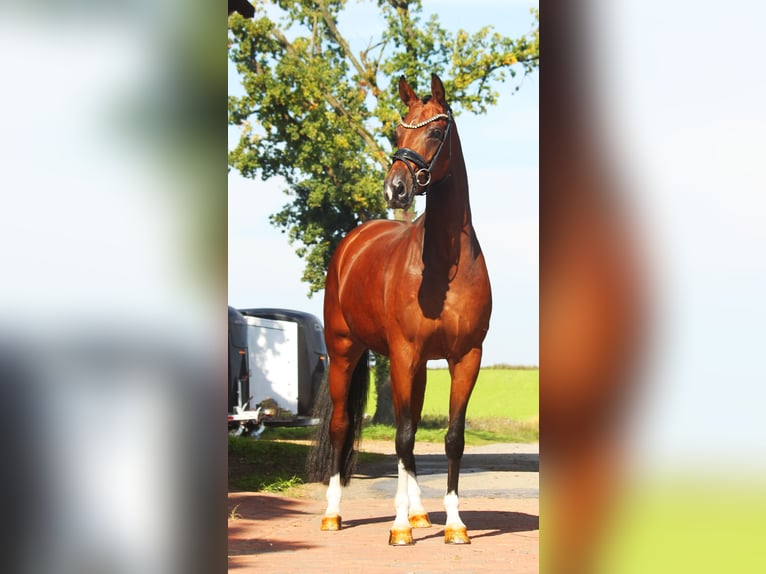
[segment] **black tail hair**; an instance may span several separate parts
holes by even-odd
[[[367,349],[362,355],[354,370],[350,384],[347,405],[349,424],[342,451],[340,472],[342,486],[348,484],[356,464],[358,446],[361,438],[361,434],[370,380],[369,371],[369,352]],[[328,369],[321,384],[314,404],[313,417],[320,419],[320,423],[314,436],[314,440],[306,461],[307,480],[325,482],[329,481],[332,451],[329,429],[333,406],[329,390]]]

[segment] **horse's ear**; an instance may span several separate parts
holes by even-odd
[[[448,107],[442,82],[438,76],[434,73],[432,73],[431,78],[431,87],[432,95],[444,108]]]
[[[407,82],[404,76],[401,76],[399,80],[399,91],[400,97],[403,103],[409,107],[417,100],[417,96]]]

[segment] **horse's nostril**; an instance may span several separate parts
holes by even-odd
[[[395,195],[398,198],[403,198],[406,194],[404,183],[400,180],[395,183],[394,189]]]

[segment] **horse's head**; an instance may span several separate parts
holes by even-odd
[[[442,180],[448,173],[451,156],[450,131],[453,122],[451,110],[445,98],[442,82],[436,75],[432,73],[431,95],[420,100],[402,76],[399,81],[399,93],[402,100],[408,107],[408,113],[396,129],[398,151],[393,155],[393,162],[384,181],[384,191],[387,203],[392,208],[406,208],[410,206],[415,195],[425,193],[432,183]]]

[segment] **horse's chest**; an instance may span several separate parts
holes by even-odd
[[[421,282],[416,290],[409,290],[406,302],[402,301],[398,308],[407,310],[396,319],[397,327],[401,328],[405,339],[421,341],[426,352],[433,357],[442,357],[463,353],[474,346],[481,343],[487,330],[490,310],[488,284],[484,295],[484,281],[478,279],[478,284],[467,284],[458,280],[448,283],[443,289],[430,289]],[[477,286],[483,295],[477,297]]]

